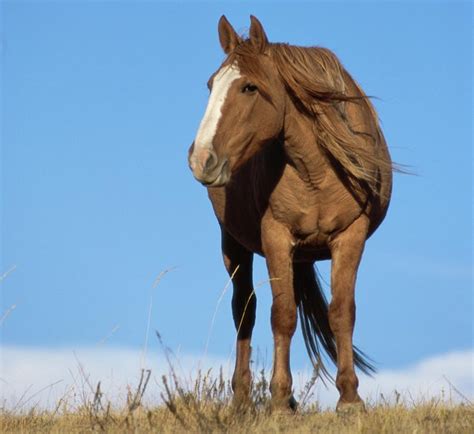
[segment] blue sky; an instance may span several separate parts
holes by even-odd
[[[472,126],[471,5],[467,3],[354,3],[262,3],[2,2],[2,208],[1,273],[17,266],[1,283],[2,315],[13,305],[17,306],[0,325],[2,345],[49,348],[95,346],[114,330],[105,344],[110,347],[142,348],[144,342],[151,296],[153,296],[151,330],[158,329],[169,347],[187,354],[202,355],[209,338],[209,353],[227,358],[233,348],[234,332],[230,311],[231,290],[226,291],[216,312],[216,305],[228,279],[221,262],[219,231],[204,188],[194,181],[185,161],[207,101],[206,81],[223,59],[217,36],[217,20],[224,13],[239,32],[248,30],[250,13],[260,18],[271,41],[324,46],[333,50],[369,95],[373,96],[394,160],[412,167],[418,176],[396,175],[391,206],[385,222],[367,244],[358,278],[356,341],[377,363],[379,368],[400,368],[434,355],[472,349],[473,329],[472,256]],[[257,289],[258,307],[253,346],[264,359],[271,360],[270,289],[266,283]],[[297,367],[309,365],[299,332],[293,342],[293,364]],[[268,279],[263,260],[256,260],[255,283]],[[152,284],[161,271],[175,266],[155,288]],[[328,263],[318,265],[323,275],[327,277]],[[157,341],[150,336],[149,348],[158,349]]]

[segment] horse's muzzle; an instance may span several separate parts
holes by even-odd
[[[204,149],[196,150],[193,143],[190,149],[189,156],[189,166],[193,173],[195,179],[207,187],[220,187],[225,185],[229,181],[230,177],[229,165],[227,158],[219,159],[215,152],[211,149]]]

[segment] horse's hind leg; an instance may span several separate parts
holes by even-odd
[[[337,370],[336,385],[340,393],[340,397],[337,407],[338,411],[356,407],[363,407],[362,401],[358,394],[358,379],[355,373],[352,338],[355,320],[355,304],[354,295],[356,276],[368,230],[368,220],[366,216],[361,216],[343,232],[337,235],[330,244],[332,258],[331,273],[331,284],[332,298],[329,308],[329,322],[336,339],[337,351]]]
[[[256,301],[256,297],[253,290],[252,275],[252,270],[253,254],[247,250],[235,240],[235,239],[222,228],[222,249],[225,266],[230,276],[233,276],[232,281],[233,286],[232,309],[234,322],[237,332],[236,355],[236,361],[235,368],[232,380],[232,386],[234,393],[234,403],[238,405],[246,404],[249,400],[251,380],[250,363],[251,349],[250,342],[255,321]]]

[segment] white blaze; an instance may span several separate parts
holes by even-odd
[[[228,91],[235,80],[241,77],[239,68],[234,64],[222,68],[214,77],[212,89],[207,107],[203,118],[200,124],[196,137],[195,144],[195,148],[202,148],[212,149],[212,142],[216,132],[218,123],[222,113],[222,108],[227,97]]]

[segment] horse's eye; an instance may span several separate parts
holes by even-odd
[[[257,86],[256,86],[252,84],[246,84],[242,89],[242,93],[253,93],[257,91],[258,90]]]

